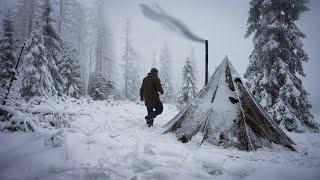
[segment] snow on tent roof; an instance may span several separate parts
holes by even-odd
[[[269,146],[273,143],[280,144],[294,151],[294,143],[266,113],[248,90],[233,66],[226,56],[210,79],[208,83],[193,100],[193,101],[177,114],[174,118],[164,125],[165,133],[174,132],[179,140],[183,142],[188,142],[193,136],[198,135],[202,138],[202,142],[206,141],[210,143],[227,147],[233,146],[237,147],[241,150],[251,151],[264,146]]]

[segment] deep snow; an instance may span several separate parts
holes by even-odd
[[[98,180],[107,179],[170,179],[174,180],[181,179],[244,179],[248,180],[279,179],[316,180],[320,179],[320,134],[312,133],[287,133],[296,144],[297,152],[290,151],[275,144],[272,149],[264,148],[254,152],[245,152],[230,148],[226,149],[206,143],[199,146],[199,141],[196,136],[187,144],[180,143],[173,134],[163,134],[162,126],[170,120],[178,112],[174,106],[165,104],[163,114],[156,118],[154,127],[148,128],[145,124],[144,117],[147,111],[142,104],[131,102],[117,102],[112,105],[102,101],[94,102],[76,102],[68,101],[62,104],[53,106],[59,110],[89,113],[93,116],[77,116],[71,123],[71,127],[57,131],[61,133],[66,132],[61,146],[55,147],[51,145],[45,145],[47,139],[58,130],[45,130],[34,133],[25,133],[21,132],[11,133],[0,133],[0,180],[15,179],[39,179],[43,180],[82,179]]]

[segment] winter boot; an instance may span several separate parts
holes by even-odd
[[[153,125],[154,119],[150,119],[146,121],[148,122],[147,123],[148,127],[152,127]]]

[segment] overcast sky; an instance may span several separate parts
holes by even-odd
[[[107,0],[107,6],[106,10],[110,20],[115,37],[115,48],[118,59],[124,43],[120,38],[123,37],[123,28],[127,16],[131,21],[135,47],[143,56],[146,61],[146,70],[151,62],[152,53],[156,51],[158,55],[164,42],[167,42],[171,51],[173,61],[172,70],[175,75],[174,81],[178,86],[181,76],[181,69],[186,57],[190,54],[191,48],[195,48],[197,60],[197,65],[199,69],[201,84],[203,84],[204,75],[204,45],[200,43],[196,43],[186,39],[168,30],[162,26],[144,17],[140,10],[139,3],[143,3],[152,4],[152,2],[156,2],[168,13],[182,20],[194,33],[203,38],[209,40],[209,71],[211,75],[215,67],[219,65],[223,58],[227,55],[241,75],[244,73],[249,62],[248,58],[252,51],[253,45],[251,38],[245,39],[246,25],[249,7],[249,1],[241,0],[162,0],[155,1],[144,0]],[[303,79],[305,87],[310,94],[309,97],[312,103],[314,112],[320,112],[320,87],[318,78],[320,75],[320,38],[319,34],[320,30],[320,0],[311,0],[310,6],[311,10],[303,15],[298,23],[299,27],[306,33],[307,38],[303,40],[305,49],[308,53],[310,57],[309,63],[304,64],[305,70],[307,77]]]
[[[121,54],[124,46],[124,29],[126,18],[130,19],[134,36],[133,42],[135,47],[141,54],[145,62],[143,66],[145,73],[149,70],[153,52],[159,53],[164,41],[168,44],[170,50],[172,55],[172,71],[174,74],[173,82],[178,86],[181,79],[181,70],[186,57],[190,54],[191,48],[195,49],[197,65],[200,75],[200,86],[203,86],[204,74],[204,44],[190,41],[181,36],[171,32],[155,22],[145,18],[141,12],[139,5],[141,3],[151,4],[157,2],[167,13],[176,17],[183,21],[194,33],[203,38],[209,40],[209,71],[211,75],[215,69],[226,55],[227,55],[240,74],[243,75],[249,62],[248,58],[252,51],[253,45],[251,38],[244,39],[244,35],[246,31],[246,25],[249,7],[249,0],[159,0],[155,1],[147,0],[106,0],[106,11],[114,37],[114,42],[117,61],[121,58]],[[320,34],[320,0],[311,0],[310,6],[311,10],[303,15],[298,23],[299,28],[308,36],[303,41],[305,50],[309,53],[310,62],[304,65],[307,76],[303,81],[305,87],[310,94],[309,98],[312,103],[314,112],[320,112],[320,87],[318,77],[320,77]],[[87,3],[93,1],[85,0],[79,0]]]

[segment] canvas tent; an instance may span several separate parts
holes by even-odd
[[[189,141],[195,136],[202,138],[202,142],[207,141],[213,144],[225,146],[233,146],[237,147],[241,150],[246,150],[251,151],[264,146],[269,146],[273,143],[280,144],[294,151],[294,143],[266,113],[260,105],[256,101],[248,90],[238,74],[227,57],[226,57],[213,74],[208,83],[199,93],[188,106],[187,106],[165,125],[165,133],[170,132],[174,132],[179,140],[185,142]]]

